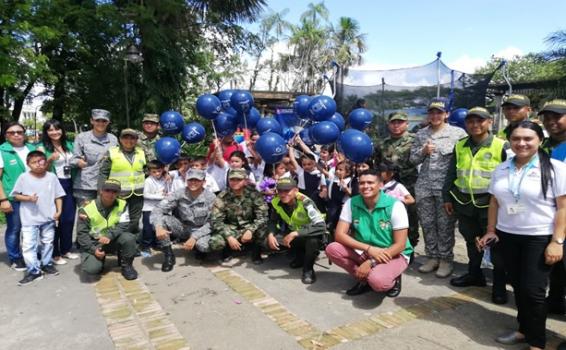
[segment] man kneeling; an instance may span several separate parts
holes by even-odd
[[[406,211],[403,203],[389,196],[381,191],[382,183],[379,173],[374,170],[366,170],[359,177],[359,194],[347,200],[344,204],[335,233],[335,241],[327,246],[326,254],[330,260],[356,278],[359,282],[345,293],[352,296],[364,293],[372,289],[379,292],[387,292],[387,296],[394,297],[398,296],[401,290],[401,276],[404,270],[408,267],[409,257],[413,250],[407,238],[408,232],[408,220]]]
[[[137,249],[136,238],[134,234],[127,231],[130,223],[126,201],[117,198],[121,188],[120,182],[110,179],[102,184],[98,197],[83,207],[79,209],[79,217],[77,227],[77,238],[81,253],[81,260],[82,270],[89,274],[98,274],[102,272],[106,254],[116,250],[123,277],[128,280],[135,280],[138,275],[132,264]]]
[[[323,236],[326,232],[325,222],[314,201],[299,192],[296,182],[290,178],[281,178],[277,184],[277,194],[272,201],[273,210],[268,224],[267,246],[272,250],[280,250],[281,244],[295,252],[295,258],[290,264],[291,268],[304,268],[301,280],[305,284],[312,284],[317,280],[313,267],[319,252]]]

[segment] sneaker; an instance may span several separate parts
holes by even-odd
[[[152,256],[152,253],[150,248],[142,248],[140,251],[142,259],[143,258],[148,258]]]
[[[18,285],[22,286],[30,284],[35,281],[43,279],[43,273],[39,272],[41,273],[34,274],[30,273],[26,274],[26,275],[23,279],[18,282]]]
[[[440,278],[444,278],[448,277],[452,274],[453,270],[453,263],[450,261],[444,260],[440,260],[439,266],[437,271],[436,272],[436,277]]]
[[[427,262],[419,267],[418,270],[419,272],[424,273],[429,273],[439,268],[439,259],[435,258],[428,258]]]
[[[52,264],[59,265],[64,265],[68,263],[63,257],[56,257],[58,258],[53,258],[52,262],[54,263]]]
[[[25,262],[22,260],[24,259],[20,259],[13,262],[12,261],[11,268],[14,269],[16,271],[26,271],[27,268]]]
[[[51,264],[42,267],[42,271],[46,274],[55,276],[59,275],[59,271],[52,265]]]
[[[70,260],[75,260],[80,258],[80,255],[76,253],[69,252],[65,254],[64,253],[63,257]]]

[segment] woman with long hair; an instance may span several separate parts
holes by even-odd
[[[57,175],[58,179],[66,194],[63,198],[62,214],[56,228],[54,243],[53,260],[55,264],[60,265],[68,263],[65,259],[78,259],[78,254],[71,252],[72,244],[72,236],[74,224],[76,207],[73,195],[73,185],[72,178],[75,172],[71,164],[73,148],[73,143],[67,140],[67,136],[61,124],[58,120],[52,119],[45,122],[43,126],[41,141],[37,148],[46,153],[48,169]]]
[[[509,140],[515,156],[498,165],[492,175],[489,191],[491,195],[486,233],[478,243],[479,249],[498,243],[502,252],[506,271],[513,288],[518,311],[517,318],[519,325],[518,330],[495,338],[499,342],[505,344],[528,343],[531,350],[544,348],[546,340],[545,333],[547,311],[545,301],[547,285],[551,266],[562,260],[564,239],[566,231],[566,164],[549,158],[548,154],[540,148],[544,138],[543,132],[540,126],[530,121],[522,121],[509,128]]]

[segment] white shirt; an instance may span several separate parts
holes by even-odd
[[[230,168],[226,161],[224,168],[218,166],[218,165],[214,164],[208,167],[207,171],[212,177],[215,181],[220,191],[226,190],[227,184],[227,174]],[[256,184],[256,179],[253,173],[254,172],[250,172],[248,176],[248,182],[255,186]]]
[[[297,176],[297,184],[299,189],[304,190],[305,190],[305,184],[304,169],[300,166],[299,165],[295,171],[295,172]],[[318,189],[319,188],[320,190],[320,186],[326,186],[326,180],[324,174],[323,174],[317,169],[313,170],[315,171],[310,172],[311,175],[320,175],[320,181]]]
[[[159,202],[165,198],[170,191],[171,187],[163,177],[159,179],[150,176],[146,178],[144,185],[144,191],[143,193],[144,199],[142,211],[152,211]]]
[[[29,150],[26,146],[21,146],[23,147],[13,147],[14,150],[24,165],[25,167],[25,171],[27,172],[30,170],[27,164],[26,159],[30,151]],[[4,164],[3,157],[0,156],[0,168],[4,168]]]
[[[56,210],[55,199],[65,196],[66,194],[59,181],[56,175],[50,172],[46,172],[44,176],[39,178],[27,172],[18,177],[15,184],[11,195],[19,194],[26,195],[31,195],[36,194],[38,198],[36,203],[26,201],[20,202],[20,218],[23,226],[30,226],[41,225],[53,221]]]
[[[395,201],[392,209],[391,218],[391,225],[393,230],[398,230],[405,229],[409,227],[408,216],[405,207],[403,203],[399,201]],[[343,205],[342,210],[340,216],[340,220],[351,224],[352,222],[351,199],[348,199]]]
[[[58,178],[65,179],[70,179],[71,177],[71,172],[67,175],[65,175],[64,171],[64,167],[66,166],[70,166],[70,162],[72,157],[72,152],[63,152],[65,153],[60,153],[60,155],[58,159],[53,162],[53,165],[55,169],[55,172]]]
[[[519,187],[519,200],[516,201],[509,187],[509,170],[515,171],[510,158],[496,167],[492,175],[489,191],[497,200],[498,204],[497,223],[496,228],[504,232],[522,235],[552,235],[554,230],[554,221],[556,210],[556,204],[555,197],[566,195],[566,164],[553,159],[550,163],[554,166],[553,185],[548,188],[546,201],[542,195],[540,170],[538,161],[534,163],[534,167],[527,171]],[[514,175],[520,177],[521,173]]]
[[[335,177],[332,173],[329,178],[328,193],[328,198],[332,200],[332,192],[333,186],[336,186],[341,187],[340,184],[340,179]],[[344,179],[345,187],[350,188],[351,187],[350,182],[351,184],[351,177],[348,177]],[[344,203],[347,199],[351,198],[346,194],[345,194],[342,201]]]

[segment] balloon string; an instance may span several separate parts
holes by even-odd
[[[218,135],[215,127],[214,121],[211,121],[212,126],[215,138],[218,139]]]
[[[249,139],[248,130],[246,114],[247,113],[243,112],[244,122],[244,139],[247,141]]]

